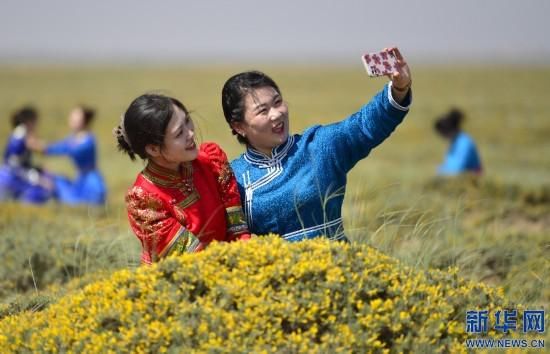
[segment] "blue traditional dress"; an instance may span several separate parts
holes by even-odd
[[[438,167],[438,174],[443,175],[456,175],[467,172],[471,172],[479,174],[482,172],[481,162],[474,140],[467,134],[463,132],[459,132],[452,140],[444,160],[443,164]]]
[[[77,169],[77,174],[75,180],[71,180],[63,176],[54,176],[56,198],[62,203],[72,205],[83,204],[99,205],[104,204],[106,197],[106,187],[103,178],[96,165],[96,145],[94,136],[88,133],[83,136],[72,135],[61,141],[48,145],[44,153],[47,155],[67,155],[72,159]]]
[[[275,233],[289,241],[297,241],[324,235],[332,240],[346,240],[341,215],[348,173],[356,163],[367,156],[371,150],[387,138],[406,115],[412,98],[410,92],[401,106],[391,97],[391,82],[366,105],[343,121],[325,126],[317,125],[310,127],[301,134],[291,135],[285,143],[273,149],[271,157],[249,147],[245,153],[231,163],[239,186],[243,207],[250,231],[259,235]]]
[[[0,200],[15,200],[37,204],[45,202],[52,196],[51,192],[40,184],[41,179],[47,178],[40,169],[33,166],[31,159],[32,155],[26,144],[27,134],[27,130],[24,125],[20,125],[14,129],[9,139],[4,152],[3,163],[0,167]]]

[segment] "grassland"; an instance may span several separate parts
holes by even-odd
[[[345,225],[353,242],[367,243],[413,266],[444,268],[454,264],[464,277],[504,288],[506,297],[526,305],[547,306],[550,302],[550,138],[550,95],[550,68],[523,69],[471,67],[455,68],[418,68],[413,65],[414,104],[406,120],[390,138],[355,167],[350,175],[344,209]],[[233,158],[243,150],[227,130],[221,111],[220,92],[225,79],[235,73],[253,67],[58,67],[0,66],[0,114],[5,120],[0,126],[0,142],[9,135],[8,117],[20,105],[31,103],[41,111],[40,135],[47,140],[60,138],[67,133],[66,116],[74,104],[83,103],[97,107],[98,115],[94,128],[99,140],[99,164],[109,187],[108,204],[100,210],[84,208],[69,209],[51,203],[43,207],[30,207],[9,203],[0,205],[0,252],[3,262],[0,272],[0,315],[40,307],[66,292],[115,269],[136,266],[139,245],[128,229],[122,197],[142,167],[116,151],[111,131],[132,99],[146,91],[160,91],[179,98],[192,110],[202,141],[216,140]],[[383,80],[368,79],[359,66],[354,68],[322,67],[257,68],[269,73],[279,84],[290,108],[291,130],[298,133],[310,125],[328,123],[342,119],[357,109],[382,87]],[[432,130],[433,119],[451,106],[461,107],[468,114],[465,128],[477,141],[486,172],[481,179],[438,180],[434,178],[436,167],[444,155],[446,145]],[[59,158],[38,159],[49,170],[70,175],[74,173],[69,162]]]

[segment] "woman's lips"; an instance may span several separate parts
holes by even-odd
[[[282,122],[280,122],[272,128],[273,133],[278,134],[282,134],[284,131],[284,123]]]
[[[195,141],[190,142],[192,143],[187,144],[186,149],[187,150],[192,150],[196,149],[196,145]]]

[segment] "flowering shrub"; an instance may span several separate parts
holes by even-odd
[[[171,257],[151,267],[118,271],[107,279],[90,284],[81,291],[63,298],[40,313],[27,312],[4,318],[0,323],[0,349],[11,351],[46,351],[103,352],[122,349],[132,352],[154,352],[194,350],[220,352],[295,352],[380,351],[386,349],[397,352],[464,352],[465,328],[464,321],[467,310],[507,307],[499,290],[465,281],[458,277],[454,269],[447,271],[421,271],[407,267],[367,246],[315,240],[291,244],[271,236],[246,242],[213,245],[201,253]]]

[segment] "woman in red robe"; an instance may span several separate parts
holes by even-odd
[[[184,105],[176,99],[156,94],[145,94],[134,100],[126,112],[116,130],[119,149],[127,153],[133,161],[136,155],[147,161],[147,165],[137,177],[135,182],[126,195],[127,210],[131,227],[142,244],[141,263],[150,264],[172,253],[194,252],[202,250],[212,241],[228,241],[249,239],[250,235],[243,214],[237,184],[225,154],[221,148],[214,143],[205,143],[197,148],[194,137],[194,125],[188,112]]]

